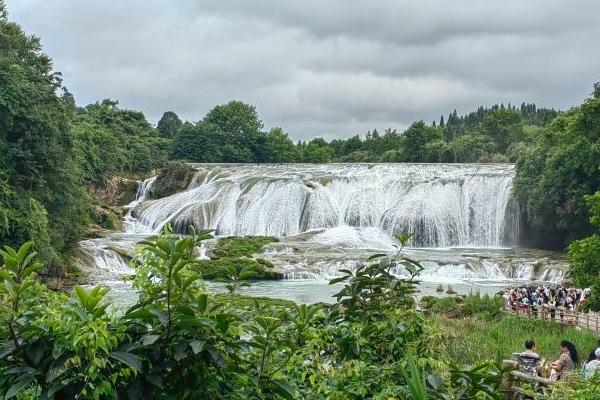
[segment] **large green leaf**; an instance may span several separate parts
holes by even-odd
[[[293,388],[286,382],[282,380],[275,380],[271,381],[272,384],[272,388],[273,392],[284,398],[289,400],[293,400],[295,398],[295,394]]]
[[[119,351],[115,351],[110,354],[110,358],[111,357],[123,363],[133,369],[140,371],[142,370],[142,362],[137,356],[130,353]]]
[[[191,348],[195,355],[199,353],[203,350],[205,342],[203,341],[197,340],[193,340],[189,342]]]
[[[8,390],[5,395],[5,400],[8,400],[23,392],[22,391],[34,381],[33,377],[29,376],[24,376],[19,380],[12,386]]]
[[[14,351],[15,347],[14,343],[12,342],[7,342],[6,344],[0,347],[0,359],[2,359],[9,355]]]

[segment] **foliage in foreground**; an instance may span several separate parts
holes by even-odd
[[[168,232],[144,243],[135,261],[137,273],[133,283],[139,294],[139,302],[121,314],[114,314],[104,297],[109,289],[99,287],[88,290],[77,287],[71,296],[53,293],[35,282],[35,270],[39,268],[29,242],[18,251],[7,248],[3,254],[2,282],[0,293],[0,392],[8,399],[16,397],[55,398],[209,398],[248,399],[304,398],[311,399],[449,399],[500,399],[501,368],[487,362],[471,368],[448,363],[443,354],[432,351],[439,336],[413,306],[412,295],[421,266],[398,253],[394,258],[379,257],[334,281],[346,282],[332,307],[255,302],[251,304],[217,301],[205,293],[198,273],[194,271],[194,246],[211,235],[205,232],[183,239]],[[400,265],[404,266],[410,278],[399,279],[389,273]]]
[[[591,380],[585,380],[580,377],[578,377],[568,382],[563,382],[558,384],[553,391],[550,398],[552,400],[567,400],[571,399],[582,400],[598,400],[600,397],[600,374],[596,374]]]

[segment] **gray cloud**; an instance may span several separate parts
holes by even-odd
[[[403,128],[416,119],[433,120],[455,108],[463,113],[483,104],[534,101],[539,105],[567,108],[580,102],[591,90],[592,83],[600,79],[600,54],[597,50],[600,27],[596,20],[600,7],[597,1],[517,0],[489,1],[366,1],[351,0],[294,2],[271,0],[237,1],[149,0],[142,1],[8,0],[9,14],[29,32],[41,36],[46,51],[54,58],[56,69],[63,72],[65,85],[74,93],[80,105],[106,98],[118,99],[123,107],[143,110],[151,121],[156,121],[165,110],[174,110],[187,120],[198,120],[213,106],[235,98],[255,104],[267,127],[282,125],[296,140],[319,136],[331,138],[363,133],[368,129]]]

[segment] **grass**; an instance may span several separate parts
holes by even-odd
[[[493,296],[476,294],[472,294],[468,296],[449,296],[445,297],[425,296],[420,299],[421,306],[435,314],[440,314],[448,317],[457,318],[475,316],[482,318],[490,319],[495,318],[501,315],[502,299],[497,296]]]
[[[477,316],[462,318],[452,318],[439,314],[433,314],[429,317],[442,333],[444,350],[456,363],[471,364],[485,360],[510,359],[513,352],[523,351],[525,339],[535,339],[537,352],[544,358],[553,361],[558,358],[560,351],[559,344],[561,340],[565,339],[574,343],[579,351],[580,359],[584,360],[592,349],[598,346],[598,338],[591,332],[570,327],[566,327],[552,322],[535,320],[509,315],[501,315],[493,319]]]

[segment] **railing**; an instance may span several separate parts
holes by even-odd
[[[523,399],[525,394],[529,395],[532,387],[535,392],[534,399],[544,399],[548,398],[555,381],[541,377],[524,373],[517,370],[512,370],[506,374],[504,382],[505,382],[506,394],[504,397],[505,400],[512,400]],[[517,368],[517,362],[513,360],[504,360],[502,365]],[[525,390],[525,384],[530,388]]]
[[[504,307],[503,311],[510,314],[531,318],[549,321],[568,326],[574,326],[589,330],[600,334],[600,315],[596,313],[586,313],[564,309],[560,307],[552,308],[544,306],[534,308],[526,305],[516,304],[511,304]]]

